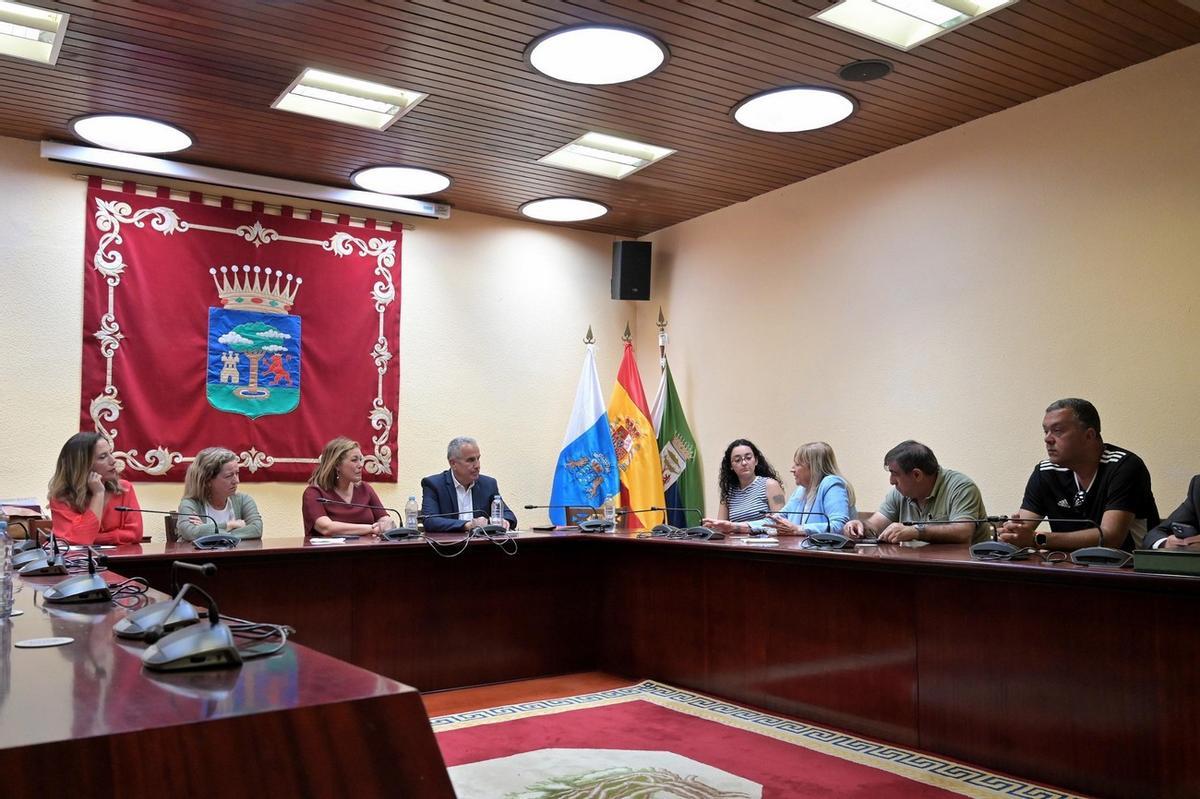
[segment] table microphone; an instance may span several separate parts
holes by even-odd
[[[397,527],[379,534],[381,538],[388,541],[402,540],[412,537],[421,537],[421,531],[403,526],[403,518],[399,511],[393,508],[369,504],[349,502],[320,497],[316,500],[320,503],[363,508],[375,510],[382,510],[396,515],[397,521]]]
[[[44,590],[41,595],[46,602],[68,604],[95,602],[112,602],[112,593],[107,581],[96,573],[96,557],[98,553],[89,545],[86,549],[88,566],[88,573],[72,576]]]
[[[1100,524],[1087,519],[1042,518],[1037,520],[1014,517],[1001,516],[987,518],[991,522],[1001,524],[1008,521],[1022,522],[1036,527],[1044,522],[1052,523],[1093,526],[1098,530],[1098,545],[1072,551],[1069,555],[1070,561],[1077,565],[1094,565],[1123,567],[1132,564],[1132,554],[1104,545],[1104,532]]]
[[[703,515],[699,509],[687,507],[666,507],[657,506],[649,508],[650,511],[663,512],[666,519],[666,513],[675,511],[695,513],[700,521],[696,526],[680,528],[668,523],[656,525],[651,531],[652,537],[665,537],[672,538],[676,537],[703,540],[721,540],[725,538],[724,534],[702,525]]]
[[[597,533],[606,532],[612,532],[615,528],[615,522],[600,518],[590,518],[579,522],[576,526],[583,532]],[[523,508],[527,510],[538,509],[560,509],[569,510],[573,509],[582,510],[589,510],[594,514],[601,512],[601,508],[587,505],[536,505],[526,504]]]
[[[53,551],[49,552],[43,550],[30,550],[36,553],[35,559],[27,562],[17,571],[22,577],[64,575],[68,573],[64,558],[60,552],[57,539],[52,530],[48,541]],[[23,556],[29,553],[22,553]]]
[[[127,639],[144,640],[146,635],[152,630],[156,639],[165,634],[200,621],[194,607],[188,603],[176,603],[168,602],[155,602],[130,613],[113,625],[114,636]],[[176,560],[171,564],[171,577],[172,593],[178,593],[177,571],[181,569],[196,571],[205,576],[213,576],[218,569],[213,563],[194,564]]]
[[[121,512],[150,513],[167,516],[171,516],[177,519],[194,516],[207,520],[212,523],[214,533],[209,534],[198,537],[191,542],[196,549],[222,549],[235,548],[240,541],[236,536],[219,533],[219,524],[212,516],[202,513],[196,513],[182,514],[177,511],[168,511],[128,506],[116,506],[114,510]]]
[[[164,622],[145,631],[143,638],[151,644],[142,655],[143,665],[148,669],[162,671],[179,671],[241,665],[242,657],[235,645],[232,632],[226,624],[222,623],[215,599],[202,589],[189,583],[183,586],[173,599],[163,618]],[[174,615],[184,596],[190,591],[196,591],[207,599],[207,624],[200,623],[184,627],[164,636],[167,621]]]
[[[46,549],[54,538],[53,530],[51,530],[46,542],[41,545],[27,549],[19,553],[14,553],[12,560],[12,568],[16,571],[18,571],[27,564],[48,559],[50,555]]]

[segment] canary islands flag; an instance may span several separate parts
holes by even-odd
[[[699,525],[704,509],[703,484],[696,442],[685,417],[669,365],[664,359],[664,369],[652,410],[652,418],[657,435],[657,442],[660,452],[666,507],[696,509],[699,513],[686,513],[682,510],[668,512],[668,522],[678,528]]]
[[[596,365],[593,345],[588,344],[572,412],[554,474],[550,503],[554,505],[587,506],[598,508],[609,498],[614,498],[620,493],[620,481],[615,454]],[[568,524],[564,508],[552,508],[549,514],[551,521],[557,525]]]
[[[620,473],[622,505],[628,509],[639,510],[665,505],[660,455],[644,391],[635,360],[632,343],[627,341],[614,388],[609,401],[608,413],[613,445]],[[662,521],[662,513],[640,513],[626,516],[628,529],[635,530],[648,528]]]

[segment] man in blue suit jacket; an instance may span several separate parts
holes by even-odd
[[[1194,475],[1191,480],[1185,500],[1167,519],[1147,533],[1143,543],[1143,548],[1153,548],[1187,546],[1195,546],[1200,544],[1200,535],[1192,536],[1183,539],[1176,537],[1173,523],[1189,526],[1195,529],[1200,527],[1200,475]]]
[[[492,499],[500,494],[497,481],[491,477],[480,474],[480,450],[475,439],[468,437],[457,437],[448,444],[447,453],[450,469],[422,480],[422,515],[461,512],[458,516],[425,518],[424,523],[427,532],[465,531],[488,524]],[[517,527],[517,519],[505,502],[503,526],[514,531]]]

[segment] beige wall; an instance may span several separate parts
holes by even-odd
[[[1161,512],[1170,512],[1182,498],[1188,476],[1200,470],[1198,415],[1200,408],[1200,86],[1200,46],[1193,47],[980,120],[651,235],[656,259],[654,302],[639,309],[640,329],[648,336],[660,302],[670,322],[672,364],[705,459],[709,508],[715,508],[716,465],[727,441],[742,435],[758,442],[778,467],[786,467],[795,445],[815,438],[831,441],[860,496],[860,509],[873,509],[887,488],[881,454],[908,436],[930,444],[943,463],[976,477],[991,512],[1015,511],[1031,467],[1041,458],[1040,423],[1045,404],[1063,395],[1090,398],[1101,411],[1105,438],[1143,455],[1151,471]],[[643,375],[653,367],[653,357],[642,352]]]
[[[705,459],[710,510],[715,508],[715,468],[724,444],[734,436],[750,436],[782,468],[796,443],[817,438],[832,441],[866,508],[873,508],[887,486],[879,458],[888,447],[909,435],[928,442],[945,463],[977,477],[991,511],[1013,511],[1031,465],[1040,458],[1040,410],[1055,397],[1081,394],[1099,404],[1107,438],[1146,457],[1164,513],[1178,502],[1190,474],[1200,470],[1197,441],[1200,250],[1200,93],[1189,76],[1200,74],[1200,45],[984,119],[655,234],[655,301],[635,308],[643,377],[651,396],[657,384],[653,321],[661,302],[670,321],[672,364]],[[514,504],[545,498],[582,358],[580,339],[589,322],[596,328],[602,384],[608,393],[619,356],[619,336],[633,305],[608,300],[609,238],[457,212],[449,222],[417,221],[404,246],[399,485],[381,487],[384,501],[402,503],[424,474],[444,468],[444,442],[462,431],[480,437],[486,471],[497,476]],[[84,184],[69,177],[72,168],[41,161],[34,143],[0,138],[0,283],[7,312],[0,323],[7,373],[0,399],[0,495],[43,495],[58,447],[78,426]],[[251,484],[274,536],[299,531],[298,485]],[[140,490],[144,506],[174,507],[179,486],[147,483]]]
[[[405,234],[403,245],[398,484],[376,484],[383,501],[400,505],[419,488],[420,477],[445,468],[445,444],[457,433],[479,438],[486,472],[495,475],[513,504],[547,502],[554,463],[565,430],[583,355],[582,337],[591,323],[599,343],[598,362],[606,388],[615,376],[624,324],[634,321],[632,304],[608,300],[612,237],[456,212],[449,221],[408,220],[417,228]],[[0,496],[44,496],[59,446],[79,428],[83,240],[85,182],[71,178],[72,167],[40,160],[36,143],[0,138],[0,247],[3,253],[0,287],[6,311],[0,322],[6,373],[0,405]],[[269,536],[297,535],[300,530],[299,484],[245,484],[264,512]],[[139,483],[138,493],[144,507],[175,508],[180,495],[180,485]],[[161,522],[153,519],[146,528],[161,534]],[[525,512],[523,520],[541,521]]]

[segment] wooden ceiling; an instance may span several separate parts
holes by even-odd
[[[1182,0],[1024,0],[906,54],[808,19],[829,3],[818,0],[619,0],[527,0],[275,2],[43,2],[36,4],[71,14],[67,35],[54,68],[0,57],[0,136],[73,142],[67,123],[77,115],[100,112],[133,112],[177,124],[194,134],[197,143],[174,159],[348,188],[354,170],[382,162],[420,165],[450,174],[455,184],[433,199],[463,210],[516,218],[520,204],[545,196],[579,196],[601,201],[613,209],[605,217],[571,227],[625,236],[641,235],[1200,41],[1200,13]],[[668,65],[647,78],[616,87],[584,87],[555,82],[532,71],[522,58],[528,42],[544,32],[579,22],[625,23],[653,32],[671,48]],[[428,93],[429,98],[385,132],[373,132],[270,109],[271,102],[308,65]],[[734,124],[729,112],[744,96],[790,83],[827,85],[849,92],[860,104],[854,117],[834,127],[810,133],[767,135]],[[536,160],[591,129],[674,148],[678,153],[620,182],[539,165]],[[895,65],[892,75],[871,83],[845,82],[836,75],[842,65],[863,58],[883,58]]]

